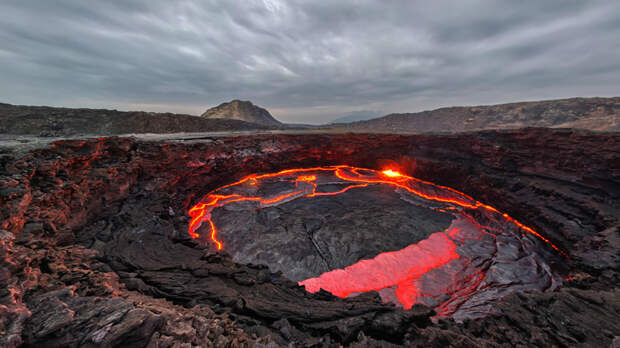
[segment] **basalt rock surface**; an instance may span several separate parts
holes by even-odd
[[[515,131],[409,136],[366,134],[259,135],[236,137],[208,137],[183,141],[175,139],[152,141],[117,137],[56,142],[48,147],[23,153],[2,151],[0,166],[0,346],[101,346],[170,347],[175,345],[272,347],[292,343],[299,346],[354,346],[609,346],[620,333],[619,251],[620,247],[620,137],[616,134],[562,130],[526,129]],[[226,252],[220,253],[188,237],[186,211],[208,191],[250,174],[291,168],[343,164],[376,169],[392,162],[411,175],[459,190],[491,205],[538,230],[570,256],[550,264],[564,279],[562,286],[552,291],[513,292],[498,300],[496,312],[480,319],[457,322],[449,318],[436,320],[433,308],[417,305],[408,311],[383,302],[375,292],[341,300],[325,292],[310,294],[292,281],[262,265],[234,263]]]

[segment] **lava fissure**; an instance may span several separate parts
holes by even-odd
[[[459,191],[443,186],[402,174],[392,168],[381,171],[344,165],[336,166],[288,169],[273,173],[250,175],[234,183],[222,186],[208,194],[188,211],[191,218],[189,225],[189,233],[192,238],[199,238],[200,236],[196,231],[204,221],[208,221],[211,229],[210,238],[216,245],[218,250],[223,249],[223,243],[217,239],[217,229],[212,221],[210,213],[213,209],[230,203],[246,201],[254,201],[264,206],[282,201],[288,198],[294,198],[324,196],[341,194],[353,188],[366,187],[370,184],[387,184],[401,188],[417,196],[428,200],[457,205],[464,208],[473,209],[483,208],[489,211],[500,214],[518,227],[542,240],[558,252],[567,257],[569,256],[561,250],[549,240],[536,231],[504,213],[500,213],[496,208],[482,203]],[[317,175],[300,175],[295,180],[295,188],[300,183],[310,184],[311,189],[295,191],[266,199],[265,197],[248,197],[237,194],[221,195],[216,193],[224,190],[233,187],[249,182],[251,186],[256,186],[259,180],[282,177],[286,177],[292,174],[314,172],[331,171],[336,177],[346,182],[357,183],[335,192],[316,192],[317,186],[315,182]],[[414,186],[421,184],[439,191],[448,191],[456,197],[441,196],[436,194],[425,193]],[[367,171],[372,175],[362,175],[359,171]]]

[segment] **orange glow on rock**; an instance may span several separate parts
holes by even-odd
[[[308,175],[304,176],[300,176],[295,180],[300,181],[311,182],[316,180],[316,176],[314,175]]]
[[[189,225],[189,235],[193,238],[200,238],[201,234],[197,231],[203,222],[207,222],[210,227],[209,237],[220,251],[223,247],[223,243],[217,238],[217,229],[211,218],[211,213],[214,209],[231,203],[247,201],[256,202],[261,208],[283,201],[306,197],[314,197],[340,194],[355,188],[360,188],[376,184],[387,184],[405,190],[419,197],[432,201],[455,205],[463,208],[472,209],[481,208],[491,212],[499,214],[505,219],[524,231],[542,240],[558,252],[567,257],[565,253],[539,233],[506,214],[502,214],[495,207],[476,201],[471,197],[454,189],[405,175],[391,169],[380,171],[343,165],[333,166],[289,169],[274,173],[260,174],[252,174],[236,182],[221,187],[208,194],[198,203],[188,210],[188,214],[191,218]],[[260,186],[264,181],[275,178],[295,182],[295,190],[272,197],[249,197],[237,194],[222,194],[229,188],[242,185]],[[317,192],[317,175],[321,172],[330,172],[337,178],[350,185],[336,192]],[[445,207],[450,210],[454,207]]]

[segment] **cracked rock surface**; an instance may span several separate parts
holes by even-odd
[[[133,138],[107,138],[61,141],[44,148],[21,152],[4,149],[0,155],[0,344],[7,347],[26,346],[124,346],[147,347],[198,346],[330,346],[547,346],[610,346],[620,335],[619,266],[620,186],[620,137],[613,133],[593,133],[565,130],[526,129],[514,131],[469,133],[452,135],[389,135],[367,134],[256,135],[185,140],[177,139],[141,140]],[[216,253],[188,237],[186,210],[208,191],[252,173],[339,163],[372,168],[395,162],[411,175],[460,190],[507,213],[541,232],[570,255],[568,259],[549,264],[563,279],[563,285],[552,291],[523,291],[505,295],[497,304],[497,312],[482,318],[460,322],[448,318],[433,322],[434,310],[419,304],[407,311],[383,302],[376,292],[342,300],[322,291],[312,295],[282,274],[261,265],[234,262],[227,253]],[[312,230],[313,221],[305,223]]]

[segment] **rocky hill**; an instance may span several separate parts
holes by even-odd
[[[486,106],[462,107],[450,107],[414,113],[397,113],[370,120],[350,123],[333,125],[334,128],[389,132],[450,132],[473,131],[491,129],[512,129],[528,127],[567,128],[574,128],[601,131],[620,131],[620,97],[612,98],[576,98],[544,101],[524,102]]]
[[[67,136],[83,134],[108,135],[135,133],[161,133],[194,132],[227,131],[262,129],[271,128],[265,125],[247,122],[242,120],[234,119],[206,119],[201,117],[182,114],[143,112],[139,111],[125,112],[115,110],[97,109],[79,109],[38,106],[27,106],[4,104],[0,104],[0,134],[10,134],[52,136]]]
[[[249,101],[233,100],[231,102],[223,103],[204,112],[201,117],[209,119],[219,119],[240,120],[270,127],[281,127],[283,124],[277,120],[265,109],[255,105]]]

